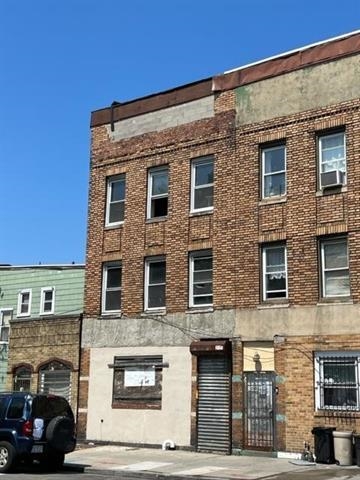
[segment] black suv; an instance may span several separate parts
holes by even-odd
[[[9,393],[0,393],[0,473],[8,472],[15,463],[37,460],[47,468],[56,469],[62,466],[65,454],[74,450],[76,445],[74,416],[70,406],[66,399],[60,396],[22,392],[13,392]]]

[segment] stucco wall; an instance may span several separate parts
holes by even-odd
[[[95,348],[91,350],[88,411],[87,432],[86,437],[91,440],[146,444],[162,444],[165,440],[170,439],[180,446],[188,446],[190,442],[191,383],[191,355],[188,348],[177,347],[167,348],[148,347],[146,348]],[[162,410],[118,409],[111,408],[113,377],[113,370],[107,366],[114,362],[114,357],[122,355],[163,355],[163,362],[169,362],[169,367],[162,370]]]
[[[360,84],[358,80],[360,73],[360,64],[358,55],[350,57],[293,72],[240,87],[236,91],[237,115],[237,123],[241,125],[268,120],[274,118],[330,105],[360,97]]]

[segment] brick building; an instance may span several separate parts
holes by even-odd
[[[360,31],[251,64],[218,76],[125,103],[114,102],[111,106],[92,113],[91,172],[78,431],[89,439],[156,446],[170,440],[180,447],[234,453],[244,449],[301,452],[304,441],[311,441],[313,426],[328,425],[354,430],[360,429],[360,329],[359,325],[360,165],[358,160],[360,141]]]
[[[38,265],[18,266],[0,265],[0,346],[2,354],[0,358],[0,390],[23,390],[35,392],[54,393],[66,396],[76,411],[78,398],[79,362],[81,326],[81,317],[83,309],[84,283],[84,265]]]

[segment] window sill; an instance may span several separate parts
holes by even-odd
[[[140,314],[141,317],[156,316],[162,316],[166,315],[166,309],[159,309],[155,310],[146,310]]]
[[[185,313],[189,314],[206,313],[210,313],[214,312],[214,308],[212,307],[192,307],[187,310],[186,311]]]
[[[261,199],[259,202],[259,206],[276,204],[281,203],[286,203],[287,199],[287,196],[285,195],[281,196],[277,196]]]
[[[321,409],[314,411],[314,417],[323,417],[330,418],[328,417],[339,418],[347,418],[351,417],[352,418],[357,417],[355,418],[360,418],[360,412],[358,409],[354,410],[345,410],[325,409],[319,410]]]
[[[163,222],[168,220],[168,216],[161,216],[163,217],[158,217],[150,218],[146,219],[146,224],[150,224],[159,222]]]
[[[265,302],[257,306],[257,309],[261,310],[262,309],[266,309],[285,308],[289,308],[290,306],[290,305],[287,299],[286,301],[282,302],[281,301],[271,302]]]
[[[99,318],[104,318],[108,319],[115,318],[121,318],[122,314],[120,310],[119,312],[114,312],[110,313],[104,312],[101,313],[101,317]]]
[[[351,297],[342,297],[344,298],[338,297],[334,297],[330,298],[323,298],[318,301],[317,306],[321,306],[336,305],[351,305],[354,303]]]
[[[192,217],[200,216],[205,215],[209,215],[213,214],[214,210],[213,207],[212,209],[200,211],[190,211],[189,216]]]
[[[125,222],[121,222],[113,225],[105,225],[105,230],[112,230],[123,227],[124,223]]]
[[[347,185],[345,185],[341,187],[336,187],[323,189],[321,190],[317,190],[315,196],[317,197],[321,197],[336,194],[342,193],[346,193],[348,190],[348,189]]]

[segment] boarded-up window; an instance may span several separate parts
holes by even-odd
[[[162,371],[163,365],[162,360],[162,356],[136,356],[132,357],[115,357],[114,364],[110,366],[114,368],[113,387],[113,408],[161,408],[162,380]]]

